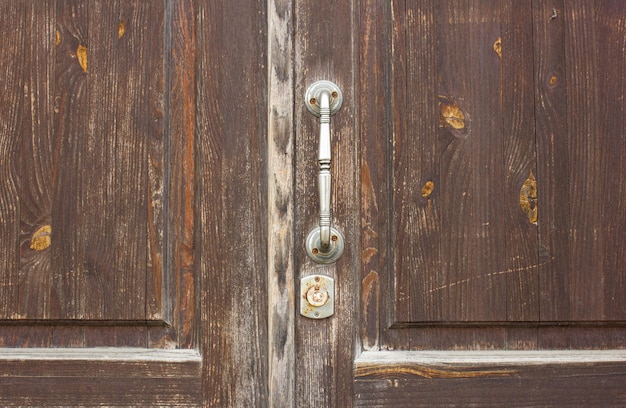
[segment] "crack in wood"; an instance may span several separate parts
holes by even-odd
[[[513,273],[519,272],[523,272],[531,270],[542,266],[551,262],[556,258],[552,257],[552,258],[546,261],[528,266],[524,267],[514,268],[498,271],[467,278],[461,280],[437,287],[422,293],[423,294],[429,294],[459,285],[467,283],[471,281],[481,279]]]

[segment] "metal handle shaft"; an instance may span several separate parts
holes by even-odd
[[[330,93],[327,91],[322,91],[320,97],[320,126],[319,153],[318,158],[320,170],[318,179],[320,206],[320,217],[319,222],[320,232],[321,252],[327,252],[330,246],[330,229],[332,216],[330,207],[331,197],[331,175],[330,170],[331,158],[330,135]]]
[[[306,94],[306,105],[309,111],[320,118],[320,129],[318,159],[319,167],[318,185],[319,191],[319,227],[311,231],[307,239],[307,250],[312,259],[320,263],[332,263],[343,253],[343,237],[339,231],[332,227],[331,198],[332,185],[330,168],[331,160],[330,117],[341,107],[342,101],[341,91],[334,83],[327,81],[318,81],[309,87]]]

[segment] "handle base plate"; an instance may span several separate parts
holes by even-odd
[[[321,246],[320,231],[320,227],[315,227],[308,235],[305,246],[306,246],[307,253],[311,259],[317,263],[324,264],[330,264],[335,262],[342,255],[344,248],[344,238],[340,231],[333,227],[330,227],[330,234],[331,238],[329,248],[324,252]]]
[[[312,84],[307,90],[305,96],[305,104],[308,110],[313,114],[318,117],[321,115],[320,108],[321,92],[327,92],[330,96],[330,115],[335,114],[341,107],[343,98],[341,90],[337,85],[330,81],[321,80]]]

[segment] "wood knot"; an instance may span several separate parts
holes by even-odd
[[[435,186],[434,182],[429,180],[424,185],[421,190],[421,193],[422,197],[428,199],[431,195],[433,191]]]
[[[469,122],[467,113],[463,111],[455,100],[444,96],[439,96],[439,107],[440,115],[439,117],[440,127],[448,128],[455,137],[462,139],[466,139],[469,134]]]
[[[502,42],[501,37],[498,37],[493,46],[493,49],[500,59],[502,58]]]
[[[79,44],[76,51],[76,56],[80,65],[84,72],[87,72],[87,49],[84,45]]]
[[[32,236],[30,246],[31,250],[39,251],[43,250],[47,248],[51,245],[51,225],[44,225],[37,230]]]
[[[526,216],[531,224],[537,225],[538,218],[537,195],[537,185],[536,180],[531,170],[528,178],[524,182],[520,190],[520,206],[523,212]]]

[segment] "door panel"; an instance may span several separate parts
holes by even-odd
[[[40,327],[44,322],[115,322],[144,327],[125,330],[132,338],[132,345],[146,345],[147,325],[160,326],[171,324],[172,304],[168,291],[174,276],[163,264],[171,261],[164,257],[163,239],[169,224],[164,215],[168,194],[165,177],[170,161],[164,154],[167,145],[164,115],[166,100],[164,78],[170,75],[165,64],[166,11],[164,2],[5,2],[7,20],[3,27],[12,35],[11,46],[3,47],[7,85],[12,89],[2,100],[10,120],[3,133],[6,148],[1,189],[4,238],[1,243],[4,261],[15,262],[2,269],[3,281],[0,305],[2,322],[25,326],[35,320]],[[8,346],[46,346],[47,328],[30,328],[40,334],[39,339],[2,335],[2,344]],[[66,344],[62,341],[56,345],[89,346],[100,341],[83,329],[71,330]]]
[[[621,110],[622,102],[606,79],[621,78],[620,62],[614,60],[598,39],[599,31],[611,38],[617,3],[568,5],[564,8],[542,7],[532,16],[531,2],[455,3],[393,2],[392,53],[388,53],[390,84],[389,100],[393,107],[393,135],[366,133],[368,145],[384,148],[376,157],[367,146],[365,165],[373,184],[370,188],[380,192],[375,202],[394,214],[393,221],[379,226],[390,229],[391,255],[386,261],[392,272],[393,324],[588,321],[624,321],[623,292],[623,270],[615,262],[616,254],[625,252],[612,227],[605,227],[604,215],[622,226],[623,189],[606,176],[610,169],[620,170],[622,145],[610,136],[611,121],[600,117],[611,107]],[[541,44],[560,40],[564,59],[545,66]],[[555,11],[560,18],[545,32],[540,15]],[[546,213],[539,208],[535,191],[547,191]],[[612,200],[587,200],[610,190]],[[541,65],[533,76],[533,55]],[[552,134],[542,134],[546,126],[553,127]],[[544,109],[560,109],[562,117]],[[371,173],[374,159],[379,173]],[[537,223],[537,206],[543,222]],[[535,120],[541,125],[535,133]]]
[[[361,94],[363,231],[362,309],[364,354],[356,360],[356,405],[419,404],[501,404],[506,397],[519,402],[514,390],[524,390],[524,405],[589,402],[618,404],[625,369],[623,352],[606,350],[608,368],[596,359],[601,353],[567,352],[556,362],[544,351],[535,362],[524,352],[454,352],[429,358],[428,353],[374,352],[380,349],[429,350],[498,349],[502,350],[571,349],[624,349],[623,280],[624,271],[614,260],[623,257],[624,190],[606,175],[622,169],[623,142],[614,143],[604,114],[610,105],[617,110],[618,133],[623,131],[623,60],[615,60],[600,37],[624,44],[623,27],[616,21],[626,13],[621,2],[540,3],[522,2],[400,2],[361,9],[362,33],[376,33],[376,38],[362,37],[360,54],[368,56],[360,68],[362,88],[377,95]],[[606,185],[611,191],[611,200],[592,200]],[[393,107],[386,111],[366,102],[381,98]],[[496,368],[508,365],[516,367],[506,376]],[[619,239],[607,222],[614,223],[622,235]],[[577,378],[575,390],[571,389],[571,377]],[[620,85],[608,85],[608,77]]]
[[[531,2],[445,2],[394,2],[391,8],[377,11],[393,18],[379,18],[378,30],[393,46],[377,48],[377,71],[364,71],[363,83],[382,81],[387,85],[378,90],[392,107],[384,121],[371,119],[379,108],[362,103],[364,127],[381,123],[378,129],[363,131],[363,226],[365,305],[368,314],[373,282],[380,279],[381,306],[387,326],[392,328],[499,326],[502,333],[521,325],[548,327],[556,324],[621,325],[626,321],[623,304],[623,269],[616,262],[624,253],[622,238],[624,190],[607,175],[622,168],[623,143],[612,139],[608,118],[601,119],[610,106],[620,112],[615,120],[621,130],[622,98],[607,81],[624,82],[621,67],[597,38],[620,36],[614,15],[624,12],[620,3],[570,4],[566,7],[531,6]],[[544,54],[541,44],[550,43],[553,50],[560,38],[563,61]],[[549,12],[558,16],[559,22],[547,30],[540,17]],[[592,200],[604,187],[611,191],[611,200]],[[430,347],[426,344],[406,343],[404,347]],[[544,190],[546,211],[541,210]]]
[[[623,172],[624,142],[614,140],[614,132],[623,133],[623,59],[608,50],[623,47],[624,2],[397,1],[388,3],[372,1],[359,6],[359,118],[361,162],[361,347],[366,351],[356,359],[355,404],[365,406],[455,404],[501,405],[505,396],[516,402],[521,394],[530,394],[524,405],[569,404],[584,401],[619,404],[625,370],[623,350],[626,346],[626,316],[624,308],[624,269],[616,260],[625,258],[623,209],[626,196],[623,186],[610,175]],[[524,350],[572,349],[553,362],[548,351],[533,362]],[[606,350],[607,366],[594,359],[595,353],[575,350]],[[516,367],[510,376],[492,370],[502,365]],[[427,350],[458,350],[429,359]],[[615,108],[615,123],[605,116]],[[463,350],[488,350],[475,355]],[[414,352],[384,352],[379,350],[410,350]]]
[[[1,405],[198,405],[201,400],[201,366],[195,314],[197,278],[193,271],[193,223],[180,222],[193,214],[193,151],[182,148],[193,144],[193,120],[190,128],[188,112],[196,110],[186,99],[195,88],[184,83],[181,68],[194,68],[194,59],[172,57],[184,55],[183,46],[171,39],[185,37],[188,22],[193,22],[190,4],[156,1],[2,1],[2,27],[8,39],[1,48],[0,79],[8,91],[0,97],[1,122],[0,257],[3,267],[0,273],[0,401]]]
[[[267,69],[267,3],[255,1],[238,2],[151,0],[10,0],[0,2],[2,31],[6,38],[0,49],[0,82],[7,91],[0,95],[0,380],[0,405],[107,406],[268,406],[267,329]]]

